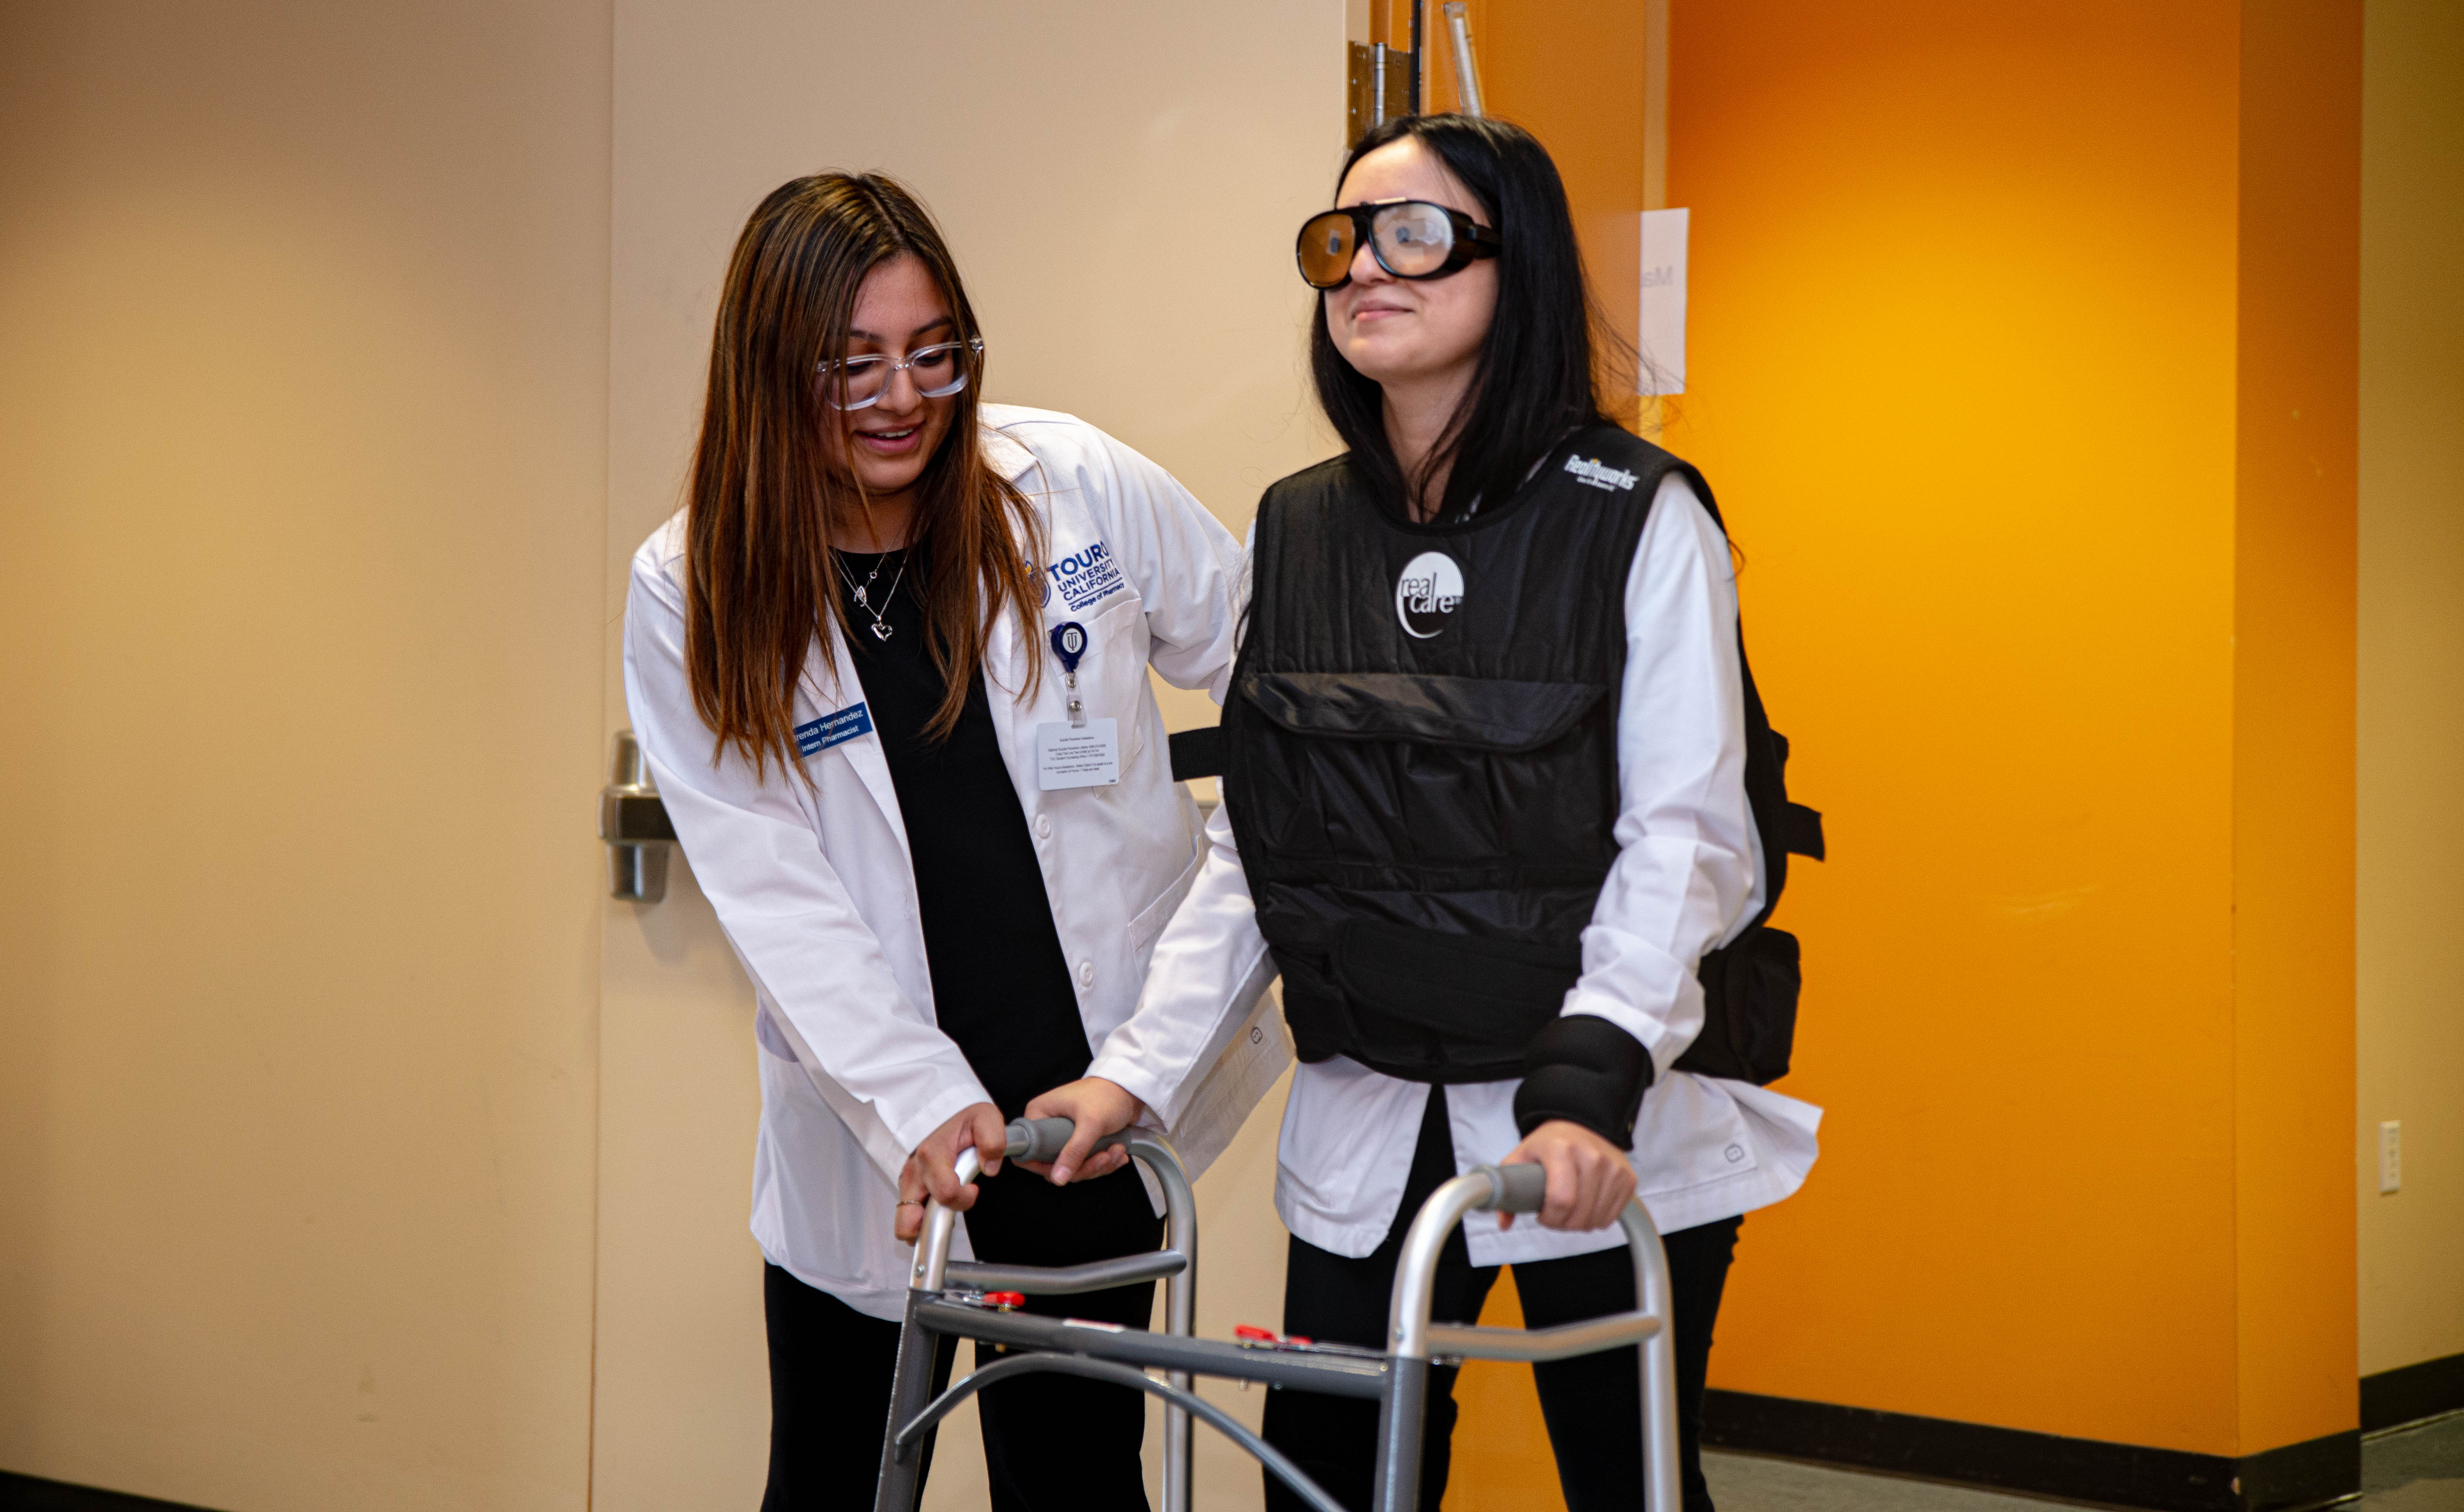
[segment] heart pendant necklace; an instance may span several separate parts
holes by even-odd
[[[854,602],[871,617],[870,629],[878,640],[886,641],[891,637],[894,628],[886,622],[885,615],[903,580],[906,565],[902,549],[898,570],[877,608],[870,599],[869,592],[885,562],[878,559],[862,583],[857,583],[848,570],[843,556],[837,558],[839,570],[849,589]]]

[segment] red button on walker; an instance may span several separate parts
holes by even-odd
[[[1017,1292],[1003,1291],[984,1294],[983,1301],[985,1304],[1001,1310],[1012,1310],[1023,1306],[1025,1300],[1024,1296]]]

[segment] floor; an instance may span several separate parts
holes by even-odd
[[[1705,1468],[1721,1512],[2024,1512],[2061,1504],[2032,1498],[1746,1456],[1705,1454]],[[2366,1438],[2364,1451],[2365,1496],[2345,1506],[2352,1512],[2464,1512],[2464,1413]]]

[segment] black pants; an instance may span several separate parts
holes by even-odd
[[[1536,1386],[1570,1512],[1609,1512],[1641,1507],[1640,1393],[1638,1350],[1627,1348],[1534,1367]],[[1367,1258],[1344,1259],[1295,1238],[1289,1241],[1284,1319],[1286,1333],[1373,1348],[1383,1347],[1393,1283],[1405,1233],[1428,1194],[1456,1172],[1442,1088],[1433,1086],[1397,1217],[1384,1241]],[[1683,1501],[1686,1512],[1712,1512],[1699,1459],[1700,1413],[1714,1322],[1742,1218],[1729,1218],[1662,1236],[1671,1276]],[[1265,1403],[1264,1435],[1348,1508],[1366,1509],[1372,1501],[1378,1407],[1375,1401],[1278,1389]],[[1513,1266],[1526,1325],[1544,1327],[1635,1307],[1632,1259],[1623,1245],[1586,1255]],[[1433,1312],[1437,1321],[1475,1321],[1500,1267],[1475,1268],[1460,1227],[1441,1253]],[[1446,1486],[1457,1409],[1452,1397],[1456,1370],[1431,1371],[1420,1492],[1423,1512],[1438,1512]],[[1269,1475],[1265,1501],[1270,1512],[1300,1512],[1304,1504]]]
[[[765,1268],[765,1304],[773,1404],[769,1476],[761,1512],[834,1512],[871,1505],[894,1371],[899,1326],[864,1315],[774,1265]],[[1140,1456],[1145,1416],[1141,1392],[1056,1374],[1038,1373],[990,1389],[977,1397],[995,1512],[1147,1512]],[[1162,1229],[1133,1170],[1059,1189],[1028,1172],[1007,1169],[979,1184],[980,1197],[965,1220],[979,1259],[1055,1266],[1111,1258],[1158,1246]],[[1078,1296],[1030,1299],[1027,1310],[1146,1327],[1152,1313],[1154,1285],[1149,1283]],[[957,1342],[945,1339],[935,1363],[935,1391],[947,1385]]]

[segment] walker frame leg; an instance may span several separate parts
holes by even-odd
[[[1377,1512],[1418,1512],[1427,1401],[1431,1366],[1427,1358],[1396,1357],[1380,1411],[1374,1504]]]
[[[937,1294],[911,1289],[901,1329],[883,1450],[879,1465],[875,1505],[876,1512],[916,1512],[925,1452],[920,1444],[902,1451],[897,1444],[897,1429],[923,1410],[931,1398],[933,1364],[939,1337],[921,1324],[916,1314],[921,1304]]]
[[[1663,1245],[1639,1199],[1634,1199],[1620,1216],[1634,1264],[1637,1309],[1667,1322],[1643,1339],[1639,1349],[1641,1391],[1645,1496],[1647,1512],[1681,1512],[1682,1499],[1673,1331],[1673,1303]]]

